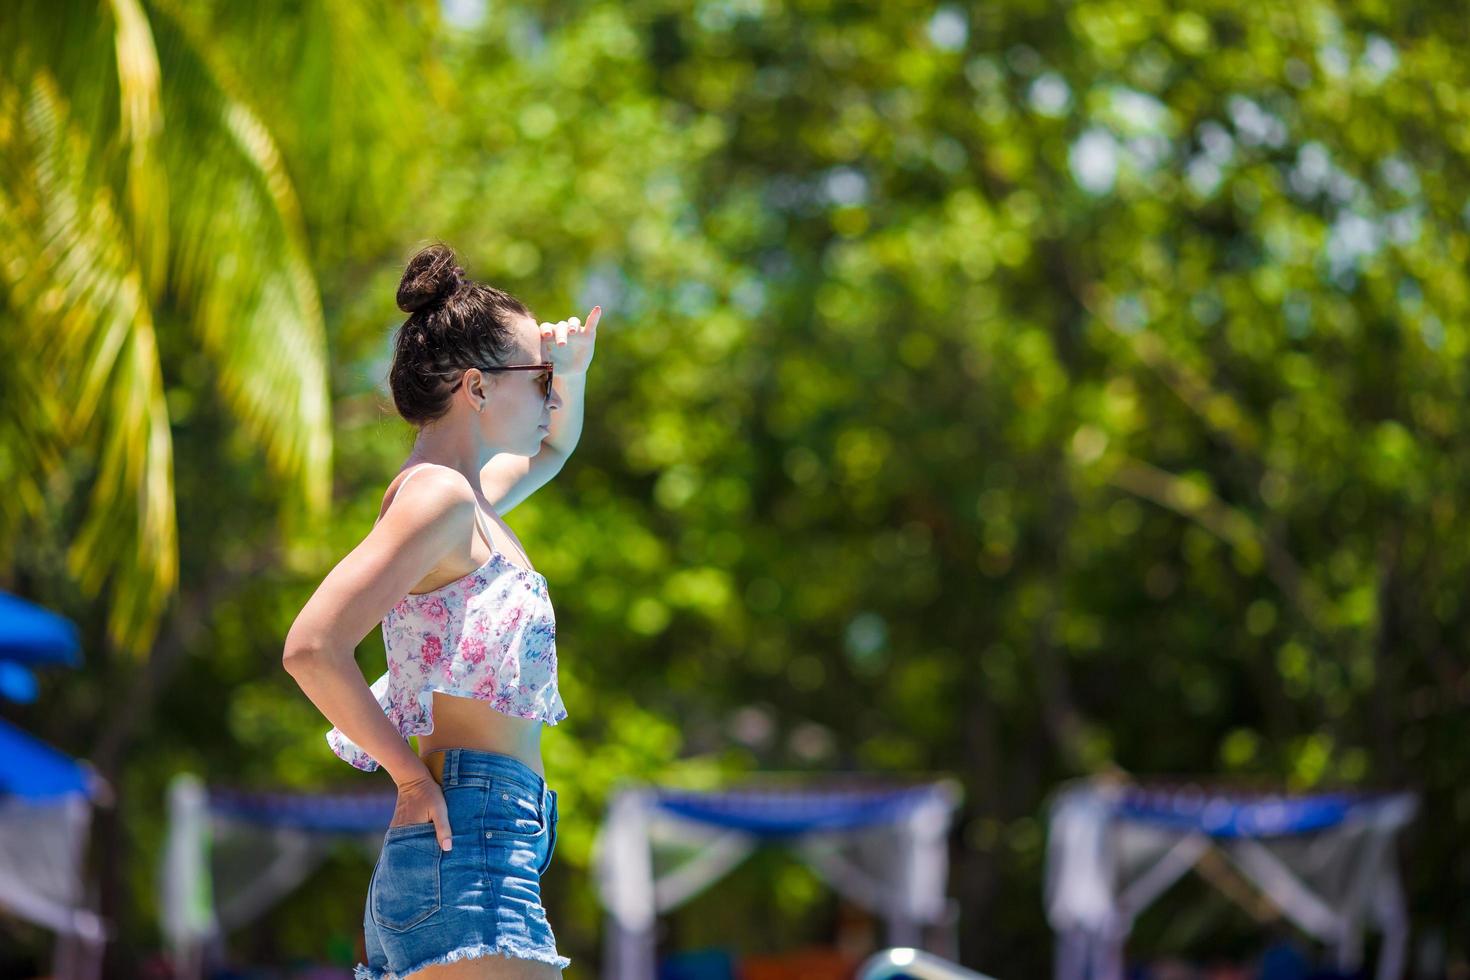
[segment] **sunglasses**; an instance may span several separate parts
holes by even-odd
[[[546,371],[543,396],[545,400],[549,401],[552,386],[554,366],[551,362],[543,363],[506,366],[485,366],[473,365],[482,372],[521,371]],[[462,374],[460,379],[451,387],[450,392],[457,390],[465,378]]]

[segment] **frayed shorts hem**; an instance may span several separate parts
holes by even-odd
[[[413,973],[428,967],[455,962],[466,959],[495,955],[524,959],[551,964],[563,970],[571,963],[569,958],[558,955],[554,950],[539,949],[502,941],[494,946],[482,943],[465,946],[420,962],[403,973],[396,973],[390,970],[376,971],[360,963],[354,967],[354,980],[401,980]]]

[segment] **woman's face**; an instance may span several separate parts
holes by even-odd
[[[553,387],[548,400],[546,393],[548,386],[547,372],[542,370],[482,373],[480,384],[471,386],[471,391],[482,392],[485,397],[484,410],[476,415],[482,435],[493,451],[531,456],[538,452],[550,424],[552,411],[561,407],[562,402]],[[517,348],[501,362],[504,366],[548,363],[550,359],[545,350],[547,342],[542,340],[538,321],[526,315],[517,319],[511,327]]]

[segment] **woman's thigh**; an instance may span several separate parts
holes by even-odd
[[[410,974],[409,980],[560,980],[563,971],[550,964],[517,958],[510,958],[498,955],[488,955],[428,967]]]

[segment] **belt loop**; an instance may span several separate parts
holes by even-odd
[[[460,748],[451,748],[445,754],[445,785],[457,785],[459,773]]]

